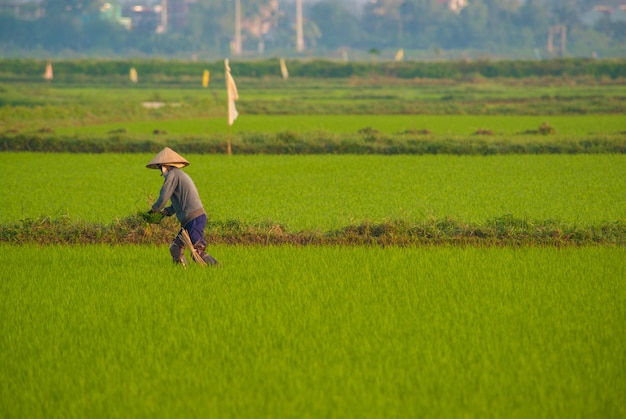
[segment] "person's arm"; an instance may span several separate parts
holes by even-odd
[[[172,206],[165,208],[166,203],[169,201],[175,189],[175,185],[174,176],[167,176],[160,191],[160,195],[156,202],[152,205],[151,212],[159,212],[164,211],[164,215],[172,215],[174,211]]]

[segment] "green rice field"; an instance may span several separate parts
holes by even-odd
[[[241,116],[233,126],[233,132],[317,129],[351,131],[371,126],[383,132],[412,129],[428,129],[437,134],[452,132],[470,135],[473,128],[506,132],[536,129],[539,124],[546,121],[555,127],[558,133],[614,132],[626,130],[622,117],[625,109],[626,85],[620,80],[606,80],[559,78],[528,78],[521,80],[411,80],[358,78],[350,80],[294,78],[286,82],[279,79],[237,78],[240,95],[237,105]],[[226,130],[226,93],[223,80],[214,80],[207,90],[200,87],[200,74],[197,82],[182,82],[170,84],[162,80],[123,86],[106,79],[89,83],[0,82],[0,128],[16,129],[25,132],[44,128],[57,130],[61,133],[101,133],[125,127],[132,133],[158,128],[177,133],[203,133],[222,132]],[[163,104],[160,109],[144,108],[144,102]],[[146,128],[143,121],[152,121]]]
[[[572,137],[581,137],[597,134],[615,134],[626,130],[626,119],[621,115],[540,116],[466,115],[248,115],[241,118],[231,128],[232,134],[243,134],[249,132],[308,132],[315,131],[339,133],[354,133],[366,128],[371,128],[386,134],[391,134],[412,130],[427,130],[436,135],[470,135],[479,130],[490,130],[499,135],[513,135],[536,129],[545,122],[555,129],[557,134]],[[228,126],[225,117],[211,117],[202,119],[123,122],[61,128],[54,130],[57,135],[105,135],[110,132],[123,129],[129,134],[150,134],[156,129],[165,131],[171,135],[218,134],[228,132]]]
[[[228,131],[224,80],[213,79],[208,89],[200,89],[200,78],[157,75],[131,86],[125,72],[108,77],[62,74],[50,83],[20,73],[0,75],[0,161],[2,165],[0,220],[0,418],[626,418],[626,221],[625,86],[621,78],[582,76],[487,79],[474,74],[458,80],[398,79],[383,77],[334,79],[259,77],[238,78],[240,116]],[[218,267],[172,265],[168,246],[179,226],[170,218],[157,225],[142,217],[158,195],[163,180],[158,171],[144,168],[154,155],[152,148],[180,144],[208,214],[208,252],[222,264]],[[234,155],[221,154],[224,140],[232,134]],[[162,108],[146,108],[142,102],[162,102]],[[543,123],[555,131],[536,131]]]
[[[271,220],[293,230],[338,228],[364,221],[377,222],[400,219],[421,220],[430,217],[453,217],[460,220],[482,222],[491,218],[507,215],[530,220],[556,220],[583,224],[626,219],[626,159],[623,155],[461,156],[246,156],[187,155],[191,165],[185,169],[195,180],[211,219],[255,223]],[[103,223],[149,208],[157,197],[162,181],[158,171],[145,169],[145,165],[153,156],[145,154],[75,154],[3,153],[5,200],[0,217],[1,222],[48,216]]]
[[[193,266],[183,271],[169,264],[167,247],[47,246],[0,246],[0,348],[0,416],[39,418],[117,417],[267,417],[394,418],[417,417],[554,418],[571,417],[618,418],[626,415],[626,366],[623,321],[626,315],[626,254],[623,248],[490,248],[217,247],[211,250],[224,266],[208,270]]]

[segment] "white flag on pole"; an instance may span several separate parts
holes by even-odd
[[[238,93],[236,85],[234,80],[231,75],[229,64],[229,60],[225,58],[225,66],[226,84],[228,96],[228,124],[232,125],[235,120],[238,116],[238,113],[236,109],[235,103],[238,99]]]
[[[289,75],[288,70],[286,66],[285,60],[286,59],[282,58],[280,60],[280,65],[281,73],[284,80],[288,79]]]
[[[44,79],[50,81],[53,79],[53,70],[52,65],[50,61],[48,61],[44,75]]]

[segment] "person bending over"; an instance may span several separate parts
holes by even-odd
[[[165,147],[162,151],[157,154],[145,167],[160,170],[164,180],[158,199],[152,206],[149,212],[160,213],[166,216],[176,215],[181,225],[181,229],[170,246],[170,252],[174,262],[187,265],[184,255],[185,246],[181,236],[183,228],[187,231],[195,250],[198,254],[207,264],[214,265],[219,264],[212,256],[206,253],[206,244],[204,233],[207,220],[206,214],[196,186],[190,176],[180,169],[189,165],[188,161],[169,147]],[[169,201],[172,205],[166,206]]]

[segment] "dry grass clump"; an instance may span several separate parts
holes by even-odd
[[[359,129],[358,132],[359,134],[368,135],[375,135],[380,134],[380,131],[374,128],[370,127],[364,127],[366,128]]]
[[[125,128],[118,128],[120,129],[116,129],[108,131],[107,134],[124,134],[128,133],[128,130]]]
[[[428,135],[432,134],[432,131],[425,129],[415,130],[417,129],[410,129],[402,131],[401,131],[396,134],[403,135]]]
[[[556,130],[546,122],[545,121],[535,130],[531,130],[523,131],[522,134],[541,135],[552,135],[556,134]]]

